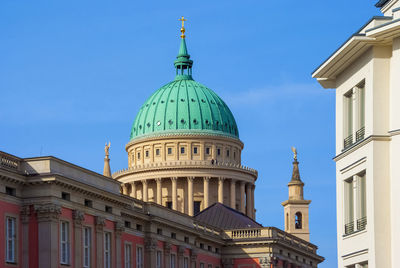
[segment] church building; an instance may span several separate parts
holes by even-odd
[[[297,153],[293,147],[294,156],[292,176],[288,184],[289,199],[283,202],[285,230],[263,226],[256,221],[255,186],[258,175],[256,170],[242,165],[242,151],[245,145],[239,138],[239,132],[234,116],[223,100],[212,90],[194,80],[192,76],[192,64],[185,40],[184,17],[182,23],[179,53],[175,61],[175,79],[154,92],[140,108],[132,127],[130,139],[125,147],[128,158],[126,169],[111,174],[109,144],[105,148],[104,173],[100,174],[51,156],[43,157],[22,158],[0,151],[0,257],[0,267],[14,268],[19,267],[45,268],[49,267],[150,268],[315,268],[325,259],[317,254],[317,246],[310,242],[309,217],[308,209],[311,200],[305,200],[303,190],[304,184],[300,177]],[[264,207],[257,213],[268,213]]]

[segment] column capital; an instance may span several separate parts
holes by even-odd
[[[186,247],[181,245],[178,247],[178,252],[177,253],[178,257],[183,257]]]
[[[198,252],[198,250],[196,249],[192,249],[191,252],[190,258],[192,262],[197,260]]]
[[[141,181],[143,185],[147,185],[148,183],[149,182],[145,179],[141,180]]]
[[[58,221],[59,217],[61,213],[61,206],[59,205],[48,203],[50,204],[47,204],[35,205],[35,210],[37,214],[37,217],[39,222],[52,221]]]
[[[84,212],[79,210],[73,210],[72,214],[73,222],[74,220],[74,225],[82,225],[82,223],[84,220]]]
[[[204,181],[205,181],[209,182],[211,178],[210,176],[206,176],[208,177],[204,177]]]
[[[231,183],[236,183],[237,181],[237,179],[232,178],[230,179]]]
[[[156,183],[161,183],[162,182],[162,178],[155,178]]]
[[[194,176],[191,176],[187,177],[187,179],[188,181],[193,182],[195,177]]]
[[[244,181],[240,181],[240,185],[243,186],[247,185],[246,184],[246,182]]]
[[[95,223],[96,231],[97,231],[101,232],[103,229],[105,225],[105,222],[106,218],[102,216],[95,216]]]
[[[172,182],[176,182],[178,178],[179,177],[172,177],[170,178]]]
[[[218,180],[223,182],[226,178],[221,176],[217,178],[219,179]]]
[[[115,225],[114,227],[116,236],[119,236],[120,237],[125,230],[124,224],[122,222],[118,221],[114,223],[116,224]]]
[[[171,243],[167,241],[165,242],[164,243],[164,250],[165,254],[169,255],[171,250]]]
[[[22,223],[29,223],[31,213],[30,208],[30,206],[28,205],[23,205],[21,208],[20,212],[21,218]]]
[[[153,251],[157,249],[158,240],[156,238],[152,237],[146,237],[144,242],[145,248],[148,251]]]

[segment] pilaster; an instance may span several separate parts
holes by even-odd
[[[96,267],[98,268],[102,268],[103,266],[103,232],[105,224],[105,217],[100,216],[96,216],[95,219],[96,242]]]
[[[29,249],[30,244],[29,237],[29,227],[31,212],[30,206],[28,205],[23,205],[20,212],[21,217],[22,229],[22,237],[25,239],[22,239],[22,267],[24,268],[28,268],[29,266],[29,253],[30,247]]]
[[[79,210],[73,210],[72,217],[73,217],[74,231],[74,252],[75,256],[74,257],[74,261],[75,267],[82,267],[82,223],[84,220],[84,212],[83,212]]]
[[[193,207],[193,185],[194,177],[188,177],[187,180],[188,186],[188,190],[187,194],[188,196],[187,200],[188,204],[188,212],[189,216],[193,216],[194,212]]]
[[[121,222],[117,221],[116,223],[115,221],[115,230],[114,235],[115,233],[116,254],[115,252],[116,260],[116,268],[122,268],[122,256],[121,241],[121,237],[125,229],[124,224]]]

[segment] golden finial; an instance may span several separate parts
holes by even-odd
[[[181,33],[181,38],[183,39],[185,38],[185,34],[183,33],[185,33],[184,22],[187,21],[184,17],[183,15],[180,20],[179,18],[178,20],[182,22],[182,26],[180,32],[181,30],[182,35]]]

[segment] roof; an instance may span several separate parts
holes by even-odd
[[[131,130],[130,140],[143,137],[164,135],[165,134],[197,134],[199,132],[211,135],[226,136],[238,139],[239,135],[237,125],[233,115],[229,108],[225,103],[215,92],[203,85],[193,80],[191,71],[192,63],[188,54],[185,39],[182,39],[181,45],[177,59],[174,63],[176,70],[176,75],[175,80],[165,85],[156,91],[150,97],[142,106],[137,114]]]
[[[215,203],[204,210],[194,216],[195,220],[221,229],[227,229],[250,228],[258,228],[263,226],[244,214],[221,203]]]
[[[388,0],[380,0],[374,5],[377,7],[382,7],[388,2],[390,1]]]

